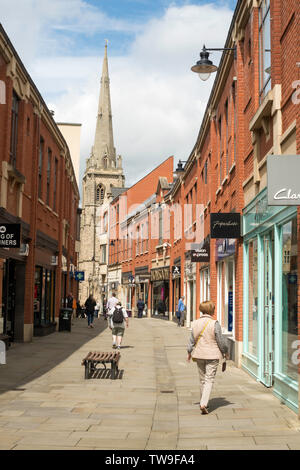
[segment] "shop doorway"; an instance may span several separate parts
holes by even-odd
[[[3,266],[3,281],[2,290],[3,294],[2,299],[2,329],[1,333],[8,334],[13,342],[15,333],[15,318],[16,296],[16,264],[15,260],[11,259],[7,259]]]
[[[262,241],[263,255],[262,259],[263,263],[263,268],[262,285],[263,291],[262,299],[263,303],[262,310],[263,313],[262,318],[262,353],[262,370],[261,379],[262,383],[268,387],[272,387],[273,383],[274,347],[274,264],[273,260],[274,246],[274,241],[273,230],[263,236]]]
[[[152,285],[152,314],[155,317],[163,317],[169,318],[169,283],[165,281],[155,281]]]

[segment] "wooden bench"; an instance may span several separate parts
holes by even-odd
[[[96,369],[97,364],[102,363],[106,370],[106,363],[111,363],[111,378],[116,379],[118,375],[118,364],[121,356],[119,352],[89,352],[86,357],[82,360],[82,364],[80,364],[85,366],[85,379],[89,379]]]

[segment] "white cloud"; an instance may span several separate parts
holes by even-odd
[[[186,160],[194,146],[213,81],[202,82],[190,71],[190,67],[198,60],[204,42],[207,47],[223,47],[232,15],[232,10],[212,4],[205,5],[188,5],[181,7],[172,6],[166,9],[163,16],[152,20],[139,29],[129,51],[126,56],[118,57],[109,55],[114,136],[117,153],[122,154],[127,186],[131,184],[170,155]],[[82,170],[93,143],[99,94],[104,44],[100,48],[98,57],[79,57],[65,56],[61,53],[56,56],[42,57],[38,53],[38,44],[31,62],[31,76],[48,100],[49,109],[54,109],[57,121],[82,122]],[[41,26],[51,19],[55,28],[61,28],[64,34],[69,30],[85,31],[91,23],[91,30],[97,27],[97,20],[106,21],[108,28],[125,29],[130,27],[126,22],[107,18],[100,10],[95,11],[91,6],[82,16],[83,0],[52,0],[53,6],[49,13],[39,10],[38,19],[34,25],[30,45],[35,37],[42,35]],[[49,29],[44,38],[48,45],[57,40]],[[66,13],[71,2],[74,7],[71,17],[66,20]],[[220,54],[216,53],[212,57],[215,63],[219,60]],[[48,0],[43,0],[35,5],[48,4]],[[15,43],[15,33],[10,38]],[[137,30],[135,24],[131,28]],[[31,0],[26,3],[36,3]]]

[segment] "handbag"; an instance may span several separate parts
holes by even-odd
[[[226,359],[224,359],[222,365],[222,372],[225,372],[226,368]]]

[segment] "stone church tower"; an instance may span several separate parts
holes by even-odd
[[[80,282],[79,293],[80,302],[84,303],[89,294],[93,294],[96,300],[102,303],[107,294],[107,276],[109,225],[109,204],[113,197],[123,192],[125,178],[123,173],[121,156],[117,156],[114,144],[110,93],[110,86],[106,43],[103,64],[95,137],[90,157],[86,161],[86,169],[83,177],[82,194],[82,209],[80,235],[79,270],[85,272],[85,280]]]

